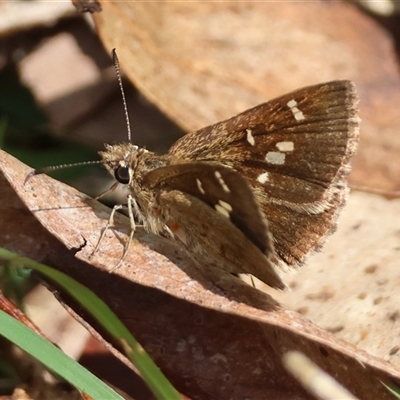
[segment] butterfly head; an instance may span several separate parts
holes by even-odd
[[[118,182],[125,185],[131,184],[133,178],[141,155],[147,153],[147,150],[127,142],[126,143],[111,145],[105,144],[106,151],[98,152],[102,160],[101,161],[111,175],[113,175]]]

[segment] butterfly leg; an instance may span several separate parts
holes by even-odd
[[[130,195],[128,195],[128,200],[127,204],[128,210],[128,214],[130,222],[130,226],[131,228],[129,237],[123,253],[119,261],[114,267],[109,270],[110,273],[117,269],[121,264],[124,260],[128,252],[133,239],[134,234],[136,230],[136,224],[133,210],[138,210],[138,207],[135,199]]]
[[[128,195],[128,200],[126,205],[124,204],[115,205],[111,211],[110,216],[106,225],[103,230],[99,240],[96,245],[90,257],[99,249],[100,245],[104,238],[106,233],[114,224],[114,218],[116,211],[126,207],[128,208],[128,213],[130,224],[130,234],[126,245],[123,253],[120,259],[116,265],[109,270],[109,272],[112,272],[118,268],[125,258],[127,254],[131,244],[137,226],[135,220],[134,214],[135,212],[140,215],[138,206],[135,199],[130,195]]]
[[[125,206],[121,204],[117,205],[115,205],[112,210],[109,218],[107,223],[105,227],[103,228],[102,233],[93,251],[90,256],[91,257],[96,253],[99,248],[100,245],[104,238],[106,233],[110,227],[114,226],[114,216],[116,211],[123,208]]]

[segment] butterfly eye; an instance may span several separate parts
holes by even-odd
[[[130,181],[130,171],[129,167],[125,166],[118,166],[114,173],[116,180],[122,184],[128,184]]]

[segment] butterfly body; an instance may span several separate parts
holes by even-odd
[[[232,118],[185,135],[173,145],[167,154],[161,156],[128,143],[106,146],[106,151],[100,153],[103,163],[120,183],[127,185],[130,195],[131,207],[147,229],[157,234],[166,232],[183,242],[187,249],[201,263],[213,264],[227,273],[251,273],[272,287],[284,288],[278,273],[279,269],[302,264],[307,254],[320,247],[325,237],[334,230],[337,216],[346,199],[347,193],[346,177],[350,171],[349,162],[356,149],[358,137],[357,101],[354,84],[348,81],[335,81],[303,88],[253,108]]]

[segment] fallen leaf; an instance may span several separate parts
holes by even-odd
[[[25,178],[31,170],[6,153],[0,152],[0,167],[4,175],[0,181],[1,201],[0,224],[8,228],[0,231],[0,245],[60,269],[87,286],[104,300],[122,320],[148,352],[179,391],[193,398],[243,398],[306,399],[311,398],[282,367],[281,356],[290,349],[302,352],[356,396],[363,399],[390,399],[390,395],[380,382],[398,382],[400,371],[389,364],[362,351],[314,325],[300,314],[283,307],[270,297],[235,278],[200,271],[180,247],[165,239],[138,231],[133,244],[122,266],[111,274],[107,272],[119,260],[129,228],[129,221],[122,215],[117,218],[118,231],[110,232],[93,258],[89,258],[109,215],[107,208],[69,187],[43,175],[33,177],[24,185]],[[107,336],[91,317],[86,315],[71,300],[63,299],[80,316],[80,320],[93,332],[97,332],[107,340]],[[39,224],[24,208],[14,191],[45,228],[40,228]]]

